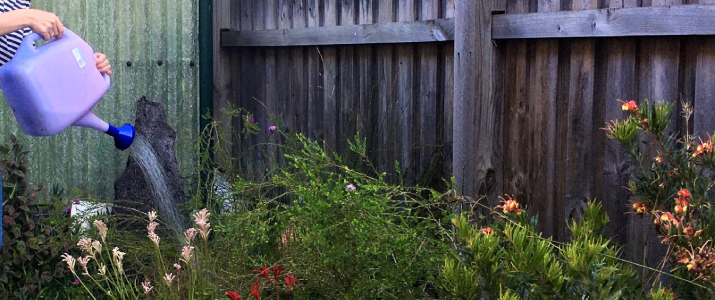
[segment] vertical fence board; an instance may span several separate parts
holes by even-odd
[[[306,132],[307,126],[307,109],[308,105],[306,79],[307,72],[305,60],[305,47],[294,47],[291,51],[291,60],[290,64],[292,68],[291,72],[290,91],[290,101],[287,106],[288,110],[284,113],[293,115],[292,117],[295,121],[295,127],[291,129],[298,132]],[[305,0],[293,0],[292,7],[292,28],[302,28],[306,27],[306,4]]]
[[[712,120],[712,116],[715,115],[715,85],[712,83],[715,82],[715,52],[713,52],[715,41],[715,37],[703,37],[699,42],[699,52],[697,56],[696,81],[694,108],[694,134],[704,140],[715,131],[715,124]]]
[[[428,185],[432,182],[438,182],[438,178],[432,178],[442,172],[437,171],[436,165],[437,161],[437,126],[434,126],[438,123],[437,100],[437,67],[438,49],[436,45],[424,43],[418,46],[418,50],[420,62],[419,71],[420,78],[419,85],[419,97],[417,97],[419,105],[419,126],[420,130],[419,137],[419,168],[416,172],[420,182],[423,186]],[[437,19],[439,16],[439,2],[436,0],[422,0],[420,20],[428,20]]]
[[[520,203],[533,207],[532,202],[533,185],[528,176],[532,173],[531,164],[535,153],[524,153],[521,149],[529,148],[535,151],[539,150],[531,148],[534,141],[534,128],[531,123],[534,117],[532,110],[539,109],[530,103],[536,97],[530,97],[530,88],[534,82],[530,80],[534,74],[530,74],[530,67],[532,67],[535,41],[517,40],[507,44],[506,56],[507,58],[506,85],[510,87],[507,91],[505,100],[504,131],[505,135],[504,150],[504,183],[505,193],[515,196]],[[530,4],[528,0],[512,0],[507,2],[507,14],[523,14],[528,13]]]
[[[442,120],[443,132],[440,145],[441,149],[440,153],[443,157],[443,176],[448,179],[452,177],[452,165],[453,133],[452,135],[453,125],[454,79],[454,42],[449,42],[444,45],[442,49],[444,57],[443,63],[444,67],[442,87],[442,104],[443,116]],[[444,5],[444,18],[454,18],[455,10],[454,12],[455,5],[454,0],[445,0]]]
[[[397,115],[396,124],[399,129],[399,144],[398,142],[400,170],[406,179],[405,183],[410,185],[416,183],[415,174],[415,163],[414,154],[415,150],[414,121],[414,79],[415,71],[414,67],[415,53],[414,45],[406,44],[397,45],[398,74],[396,86],[397,92]],[[414,21],[416,10],[412,1],[400,1],[398,9],[398,16],[397,21],[402,22]]]
[[[357,121],[357,126],[356,130],[360,133],[360,137],[366,139],[370,162],[377,163],[378,144],[375,136],[376,132],[377,102],[373,100],[376,99],[376,73],[375,64],[372,60],[376,59],[374,52],[375,47],[372,45],[360,45],[355,47],[357,48],[357,70],[356,75],[358,82],[358,86]],[[358,0],[358,24],[371,24],[374,22],[373,17],[373,0]]]
[[[566,222],[573,219],[580,219],[586,202],[593,199],[593,178],[594,172],[592,164],[594,158],[592,157],[593,114],[595,39],[583,39],[571,44],[568,98],[568,115],[566,139],[566,169],[565,180],[564,217]],[[572,10],[584,10],[597,8],[598,0],[574,0],[572,4]],[[567,224],[561,224],[558,226],[564,228]]]
[[[378,45],[377,48],[378,109],[379,114],[377,124],[377,130],[379,138],[379,154],[378,163],[380,171],[386,172],[390,181],[394,181],[394,164],[397,158],[395,155],[397,138],[395,125],[397,118],[396,109],[396,90],[394,84],[396,80],[395,53],[395,47],[391,45]],[[379,0],[378,23],[395,22],[395,8],[393,0]]]
[[[333,46],[323,47],[323,52],[324,68],[322,73],[324,82],[323,84],[324,108],[324,125],[325,145],[329,152],[337,150],[337,109],[337,56],[337,49]],[[324,27],[337,26],[337,0],[324,0]]]
[[[486,195],[491,205],[496,201],[496,194],[500,192],[500,183],[496,182],[495,174],[501,168],[499,142],[501,121],[500,117],[499,104],[494,101],[492,74],[495,70],[493,65],[494,51],[491,39],[491,2],[464,0],[455,0],[455,7],[455,56],[454,119],[453,131],[454,137],[453,171],[460,194],[474,198],[479,194]]]
[[[338,71],[339,84],[338,111],[338,139],[337,143],[339,152],[346,155],[349,153],[347,140],[356,133],[356,115],[357,95],[355,71],[356,69],[356,47],[352,45],[338,47],[339,66]],[[355,16],[355,0],[339,0],[341,4],[340,9],[340,25],[353,25]]]
[[[596,185],[597,197],[603,204],[604,210],[612,221],[607,228],[607,236],[615,236],[615,240],[623,244],[629,241],[629,234],[625,225],[629,222],[626,214],[628,205],[628,192],[626,188],[631,175],[632,164],[630,158],[620,144],[614,140],[606,139],[604,130],[597,138],[596,144],[602,144],[604,147],[597,147],[596,154],[602,158],[601,174],[595,177],[602,178]],[[596,125],[623,118],[624,113],[621,109],[621,104],[615,99],[634,99],[636,95],[636,45],[634,39],[614,39],[605,41],[600,46],[603,64],[598,66],[604,68],[601,73],[603,84],[597,87],[599,91],[599,108],[603,117],[595,119]]]
[[[319,142],[323,140],[323,106],[321,70],[322,65],[319,48],[315,47],[308,47],[307,52],[308,60],[307,65],[308,79],[307,77],[308,93],[307,131],[306,133],[308,137]],[[320,11],[319,0],[308,0],[307,7],[308,27],[320,27]]]
[[[231,29],[231,9],[232,1],[226,0],[214,0],[213,21],[214,19],[213,30],[213,44],[214,50],[213,75],[213,109],[215,118],[224,128],[228,129],[232,128],[231,123],[230,116],[222,112],[228,108],[232,100],[231,73],[233,69],[228,67],[234,58],[228,49],[224,49],[220,47],[219,34],[221,29]],[[217,156],[216,159],[217,164],[224,165],[229,165],[228,161],[223,160],[223,157]],[[221,151],[229,151],[229,149],[224,149]],[[231,143],[225,143],[226,147]]]

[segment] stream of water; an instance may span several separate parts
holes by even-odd
[[[184,229],[179,213],[178,208],[167,185],[163,168],[158,159],[151,145],[142,135],[137,134],[133,143],[129,149],[129,154],[137,163],[141,169],[156,200],[155,201],[160,217],[174,229],[180,241],[182,240],[182,236]]]

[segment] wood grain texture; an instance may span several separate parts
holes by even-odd
[[[439,156],[437,152],[437,132],[438,126],[433,126],[439,123],[438,117],[440,114],[437,109],[438,91],[437,81],[438,71],[438,45],[422,43],[418,45],[419,65],[419,95],[417,99],[419,107],[419,123],[415,125],[419,126],[419,160],[417,173],[419,178],[418,183],[422,186],[429,186],[440,182],[438,176],[437,160]],[[420,10],[420,20],[427,20],[437,19],[439,16],[439,2],[436,0],[423,0]]]
[[[320,52],[318,47],[307,47],[307,86],[308,92],[307,97],[308,106],[307,117],[307,136],[313,140],[320,141],[324,140],[323,133],[323,81],[321,77],[322,61],[321,62]],[[318,27],[320,24],[320,11],[319,0],[307,0],[308,27]]]
[[[443,114],[442,119],[442,137],[440,141],[443,169],[443,178],[452,178],[452,174],[453,124],[454,81],[454,43],[447,43],[442,50],[444,57],[444,67],[442,88],[443,92],[441,93]],[[444,18],[454,18],[455,8],[454,0],[444,0]]]
[[[265,47],[335,45],[406,43],[438,42],[454,40],[454,19],[437,19],[426,21],[397,22],[373,24],[348,25],[314,28],[299,28],[262,31],[225,31],[221,33],[221,47]]]
[[[594,167],[593,144],[594,125],[594,81],[595,39],[582,39],[571,43],[568,102],[568,115],[566,139],[566,174],[564,206],[564,221],[581,220],[587,202],[595,198],[593,177],[595,173]],[[573,2],[572,10],[590,9],[596,6],[597,0],[581,0]],[[565,227],[567,224],[560,224],[559,227]],[[564,236],[568,237],[568,232]]]
[[[509,15],[497,15],[493,17],[493,39],[544,38],[591,37],[648,36],[705,35],[715,34],[715,7],[707,5],[689,5],[662,7],[643,7],[576,11],[576,4],[573,11],[565,11],[549,13]]]
[[[377,131],[379,143],[378,168],[381,172],[386,172],[388,180],[392,182],[397,182],[394,167],[396,159],[396,145],[397,137],[395,123],[397,119],[396,109],[396,89],[394,84],[397,78],[397,70],[395,56],[395,45],[382,44],[377,46],[377,80],[378,108]],[[395,7],[392,0],[379,0],[378,23],[386,23],[395,21]]]
[[[596,137],[596,155],[601,157],[599,170],[603,173],[597,175],[596,189],[597,193],[596,198],[602,202],[606,213],[612,221],[607,228],[607,234],[622,244],[626,244],[629,240],[629,233],[626,226],[628,219],[626,213],[628,208],[629,196],[626,187],[632,173],[632,161],[620,144],[614,140],[607,139],[603,130]],[[602,62],[599,73],[600,82],[597,86],[599,117],[595,119],[596,124],[604,124],[612,120],[624,118],[624,114],[617,99],[635,99],[637,91],[636,86],[637,81],[636,58],[636,44],[634,40],[628,39],[605,40],[600,46],[599,54]]]
[[[500,149],[498,149],[501,124],[500,104],[495,102],[493,91],[494,87],[492,74],[495,69],[493,64],[494,52],[491,36],[491,2],[487,1],[455,0],[455,30],[456,34],[455,51],[454,123],[453,128],[454,139],[453,172],[460,194],[474,198],[479,194],[487,195],[490,205],[495,202],[499,189],[495,174],[502,168]]]
[[[712,135],[715,131],[715,124],[712,120],[715,113],[715,85],[711,83],[715,82],[715,52],[712,50],[715,45],[715,37],[707,37],[699,40],[699,48],[697,57],[696,76],[696,82],[694,108],[695,113],[693,117],[694,125],[694,134],[699,137],[705,140],[708,135]]]
[[[324,145],[329,153],[337,150],[337,141],[338,137],[337,126],[337,116],[338,112],[337,99],[337,78],[338,74],[337,53],[336,47],[332,46],[322,47],[323,70],[322,74],[323,80],[323,123]],[[327,27],[332,26],[337,26],[338,19],[337,0],[324,0],[323,7],[324,18],[323,25]]]
[[[396,84],[397,118],[397,128],[399,128],[398,138],[399,142],[399,153],[398,157],[402,174],[406,177],[405,184],[412,185],[417,182],[416,173],[416,164],[418,160],[416,158],[415,135],[420,132],[414,127],[416,98],[415,91],[415,49],[414,45],[403,45],[397,45],[398,75]],[[399,2],[397,19],[401,22],[410,22],[415,21],[416,8],[414,2],[408,1]]]
[[[229,107],[232,99],[231,72],[231,68],[225,67],[231,64],[232,51],[228,49],[222,49],[220,46],[219,36],[222,29],[230,29],[231,25],[231,16],[230,11],[231,1],[225,0],[213,0],[213,45],[214,49],[213,60],[213,105],[214,117],[223,128],[231,128],[231,119],[229,115],[222,112]],[[220,156],[215,156],[215,162],[219,164],[227,165],[231,164],[227,160]],[[228,152],[232,149],[225,148],[218,151]],[[231,138],[229,136],[224,138]]]

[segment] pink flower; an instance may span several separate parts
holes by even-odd
[[[145,294],[149,294],[149,292],[154,288],[152,287],[150,282],[142,282],[142,286]]]
[[[106,225],[100,220],[95,220],[93,223],[93,224],[99,231],[100,236],[101,236],[103,244],[104,243],[106,243],[106,239],[107,229]]]
[[[90,257],[83,257],[85,258],[80,257],[76,259],[80,264],[83,269],[85,274],[88,274],[87,268],[87,264],[90,260]]]
[[[210,231],[210,226],[211,226],[208,221],[210,214],[208,210],[204,208],[200,211],[194,214],[195,220],[195,222],[198,228],[199,233],[204,240],[207,240],[207,238],[211,230]]]
[[[67,252],[60,256],[64,259],[61,261],[63,261],[67,263],[68,267],[73,274],[75,271],[75,262],[76,262],[75,258],[68,254]]]
[[[181,266],[177,263],[176,264],[175,262],[174,267],[177,271],[177,272],[181,270]]]
[[[156,222],[152,221],[147,227],[149,234],[154,233],[155,227],[156,229],[159,224]]]
[[[183,261],[184,261],[188,264],[190,260],[192,252],[194,248],[193,246],[184,246],[181,254]]]
[[[92,240],[88,238],[81,238],[77,244],[77,246],[81,249],[86,252],[91,252],[92,248]]]
[[[73,282],[73,284],[77,285],[78,283],[79,285],[80,281],[78,278],[75,278]]]
[[[157,247],[159,246],[160,238],[158,235],[153,232],[150,232],[148,235],[149,239],[152,240]]]
[[[269,126],[268,128],[269,132],[274,133],[277,128],[278,127],[271,125],[273,126]]]
[[[185,235],[186,242],[187,244],[191,244],[192,241],[194,241],[197,231],[195,228],[190,228],[186,230]]]
[[[356,186],[352,184],[348,184],[345,189],[347,191],[354,191],[356,190]]]
[[[164,278],[168,286],[172,286],[171,285],[175,277],[172,272],[167,274],[165,274]]]
[[[152,211],[147,214],[150,222],[154,222],[157,217],[157,215],[156,211]]]

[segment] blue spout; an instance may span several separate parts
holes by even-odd
[[[124,150],[130,147],[134,140],[135,136],[135,130],[133,126],[129,124],[125,124],[119,128],[109,125],[109,129],[105,133],[113,137],[115,142],[115,147],[120,150]]]

